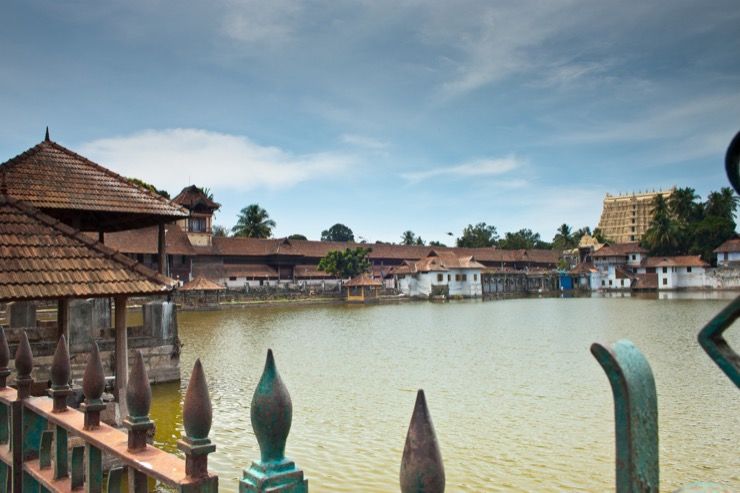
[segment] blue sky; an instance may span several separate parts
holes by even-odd
[[[126,176],[137,176],[173,193],[192,183],[211,188],[223,206],[215,222],[231,227],[240,208],[257,201],[277,223],[276,236],[300,233],[317,240],[322,230],[340,221],[366,240],[398,241],[406,228],[429,240],[451,241],[465,225],[482,221],[496,226],[500,233],[530,227],[548,240],[563,221],[576,227],[597,225],[604,194],[677,186],[693,186],[701,196],[726,185],[722,161],[727,144],[740,127],[740,3],[733,1],[448,1],[344,1],[240,0],[9,1],[0,8],[4,28],[0,31],[0,162],[41,141],[44,127],[49,124],[52,139]]]

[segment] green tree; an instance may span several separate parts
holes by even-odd
[[[293,234],[288,237],[289,240],[307,240],[307,237],[301,234]]]
[[[458,247],[478,248],[495,246],[499,239],[496,228],[492,225],[488,225],[484,222],[480,222],[474,226],[471,224],[464,228],[463,232],[461,237],[457,238],[456,242]]]
[[[257,204],[252,204],[240,210],[236,225],[232,229],[233,236],[239,237],[268,238],[272,236],[272,230],[276,225],[275,221],[269,218],[268,212]]]
[[[665,198],[661,195],[657,195],[654,200],[651,222],[643,237],[641,245],[649,250],[651,255],[674,255],[680,252],[680,234],[678,224],[673,218]]]
[[[600,228],[596,227],[593,231],[593,238],[598,242],[604,244],[602,243],[607,243],[607,240],[603,232]]]
[[[571,249],[575,247],[577,243],[575,242],[574,237],[572,233],[572,229],[568,224],[563,223],[558,229],[553,239],[552,244],[554,249],[561,250]]]
[[[498,247],[502,249],[508,249],[512,250],[519,249],[527,249],[540,248],[542,243],[539,233],[535,233],[530,229],[524,228],[514,232],[507,232],[504,238],[499,241]]]
[[[318,265],[319,270],[330,274],[340,279],[343,279],[356,276],[369,270],[371,265],[367,255],[373,250],[363,247],[358,247],[353,249],[348,248],[343,251],[339,250],[335,250],[328,252],[326,256],[321,259]]]
[[[321,241],[326,241],[347,242],[354,241],[354,234],[350,228],[338,222],[327,230],[322,231],[321,236]]]
[[[434,240],[429,242],[429,246],[432,247],[441,247],[446,248],[446,244],[443,243],[438,241],[437,241]]]
[[[128,177],[127,180],[131,183],[135,185],[148,190],[159,195],[168,199],[171,199],[170,194],[166,190],[162,190],[158,189],[153,185],[140,179],[132,177]]]
[[[734,215],[738,206],[738,196],[729,187],[724,187],[718,192],[712,192],[708,195],[707,200],[704,206],[704,212],[705,216],[712,216],[721,217],[732,220],[734,223]]]
[[[414,245],[416,242],[416,236],[414,232],[410,230],[406,230],[408,231],[404,231],[401,237],[401,244],[404,245]]]
[[[212,227],[212,235],[215,237],[227,237],[228,235],[228,230],[223,226],[219,225],[215,225],[213,226]]]

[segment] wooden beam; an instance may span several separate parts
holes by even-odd
[[[128,415],[125,394],[127,385],[128,373],[128,348],[127,325],[127,296],[123,295],[119,295],[114,298],[115,302],[115,386],[114,394],[119,405],[120,413],[122,419]]]
[[[98,236],[98,241],[99,243],[104,244],[104,233],[103,231],[99,231]]]
[[[69,303],[69,298],[59,298],[57,305],[57,333],[56,337],[57,341],[62,335],[64,335],[68,345],[69,343],[68,323]]]
[[[166,247],[165,226],[164,222],[158,225],[158,253],[159,259],[158,270],[160,274],[166,275]]]

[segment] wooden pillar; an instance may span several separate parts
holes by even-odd
[[[127,320],[127,296],[123,295],[119,295],[114,298],[115,302],[115,386],[115,396],[119,406],[121,416],[125,418],[128,414],[125,395],[127,385],[128,373],[128,355]]]
[[[67,342],[69,344],[68,322],[69,304],[69,298],[59,298],[57,305],[57,333],[56,337],[57,341],[63,334]]]
[[[98,242],[104,244],[104,233],[103,231],[99,231],[98,238]]]
[[[158,226],[158,270],[160,274],[166,275],[166,261],[167,263],[166,250],[165,223],[160,223]]]

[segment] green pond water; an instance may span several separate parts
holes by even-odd
[[[211,437],[218,449],[210,458],[210,469],[220,475],[221,491],[235,491],[242,469],[260,456],[250,423],[249,404],[270,347],[293,400],[293,422],[286,453],[304,470],[312,492],[397,492],[400,459],[417,388],[424,388],[445,463],[448,492],[514,491],[608,491],[614,488],[614,434],[612,393],[606,377],[588,350],[592,342],[631,339],[650,360],[658,388],[662,491],[672,491],[687,482],[712,479],[740,492],[740,392],[695,343],[698,331],[730,299],[696,299],[696,295],[656,299],[613,297],[528,299],[365,306],[264,307],[178,314],[182,343],[182,383],[155,386],[152,416],[157,422],[157,442],[172,452],[182,430],[181,402],[194,360],[201,357],[207,375],[215,414]],[[726,338],[740,349],[740,331],[736,327]]]

